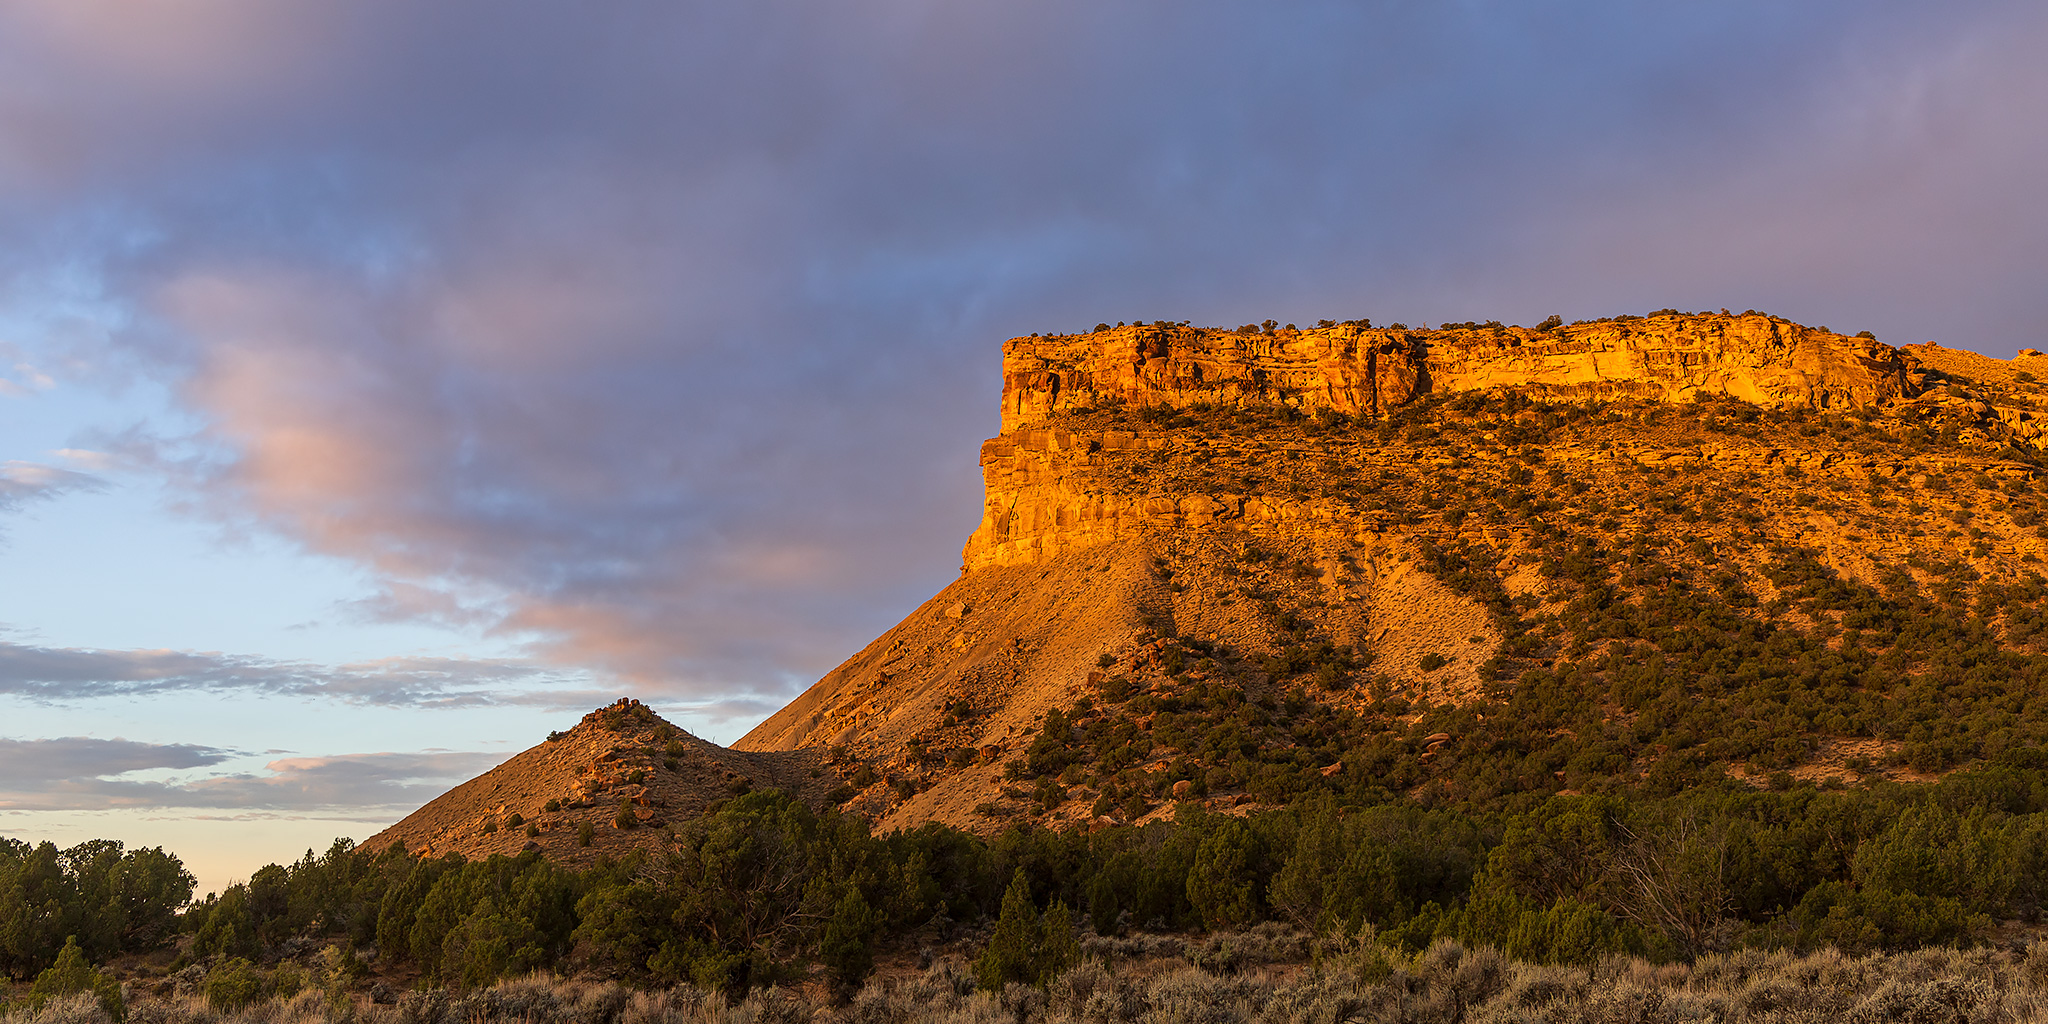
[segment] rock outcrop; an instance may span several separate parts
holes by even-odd
[[[1380,416],[1423,395],[1508,387],[1559,399],[1628,398],[1677,401],[1700,395],[1724,395],[1765,406],[1804,406],[1833,410],[1867,408],[1911,394],[1907,363],[1895,349],[1870,339],[1829,333],[1760,314],[1739,315],[1665,315],[1564,325],[1544,330],[1515,327],[1458,328],[1432,331],[1340,325],[1257,334],[1170,325],[1138,325],[1085,334],[1011,339],[1004,347],[1003,433],[1007,435],[1065,412],[1104,406],[1187,408],[1203,405],[1281,404],[1309,412],[1325,409],[1352,416]]]
[[[1002,434],[984,443],[985,515],[964,549],[960,578],[726,750],[696,739],[625,701],[425,806],[367,844],[479,856],[537,848],[566,862],[671,842],[665,828],[748,786],[776,787],[871,818],[882,831],[936,822],[989,833],[1019,821],[1086,826],[1162,819],[1187,801],[1232,814],[1311,791],[1436,793],[1475,783],[1526,793],[1696,768],[1754,782],[1766,761],[1820,779],[1800,751],[1903,749],[1860,733],[1850,714],[1814,717],[1811,734],[1696,748],[1684,714],[1764,715],[1749,689],[1737,700],[1718,666],[1697,678],[1662,679],[1661,661],[1722,649],[1694,635],[1817,652],[1862,631],[1889,629],[1937,603],[1970,621],[1970,638],[2048,654],[2048,489],[2039,481],[2048,396],[2031,351],[2010,362],[1931,345],[1899,348],[1751,314],[1635,317],[1538,329],[1469,325],[1427,332],[1330,323],[1310,330],[1224,331],[1151,324],[1006,343]],[[1583,731],[1529,736],[1516,711],[1569,704]],[[1631,715],[1655,698],[1670,742],[1635,743]],[[1770,713],[1742,728],[1782,730],[1797,717]],[[1478,775],[1455,767],[1466,756],[1505,758]]]
[[[1251,333],[1167,325],[1121,326],[1084,335],[1011,339],[1004,347],[1003,433],[984,444],[985,516],[964,549],[962,578],[739,741],[740,750],[828,748],[871,767],[850,806],[892,829],[934,820],[985,831],[1022,812],[1013,774],[1048,711],[1086,705],[1108,691],[1171,694],[1219,680],[1270,703],[1306,685],[1335,688],[1319,700],[1364,708],[1376,701],[1464,702],[1539,662],[1507,647],[1508,601],[1544,607],[1557,553],[1534,495],[1609,545],[1662,533],[1706,552],[1700,573],[1771,591],[1749,551],[1778,544],[1814,549],[1845,575],[1874,579],[1877,557],[1972,557],[2010,577],[2048,548],[2018,517],[1977,516],[1972,537],[1935,543],[1892,514],[1860,519],[1800,492],[1804,480],[1837,494],[1960,478],[1997,488],[2035,472],[2001,453],[2034,427],[2028,399],[1986,394],[1982,367],[1752,314],[1630,318],[1538,329],[1485,326],[1423,331],[1349,324]],[[1035,812],[1048,821],[1088,816],[1079,804],[1052,800]],[[1739,520],[1723,521],[1712,494],[1748,501]],[[1183,756],[1169,748],[1135,771],[1160,773]],[[1248,797],[1210,794],[1226,808]]]

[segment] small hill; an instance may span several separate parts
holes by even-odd
[[[730,750],[694,737],[634,700],[626,699],[586,715],[578,724],[439,797],[362,844],[373,852],[400,842],[411,853],[434,856],[454,852],[472,860],[536,848],[560,863],[585,866],[604,854],[617,856],[634,849],[664,850],[671,841],[668,826],[695,817],[715,803],[754,787],[782,789],[818,806],[841,781],[817,750],[753,753]],[[579,838],[584,825],[590,826],[591,842],[585,846]]]
[[[1763,315],[1665,313],[1535,329],[1470,323],[1429,331],[1326,322],[1308,330],[1137,325],[1006,343],[1002,434],[983,445],[986,515],[964,550],[962,578],[735,744],[739,750],[831,750],[865,763],[851,807],[892,829],[934,820],[986,832],[1025,818],[1056,822],[1147,820],[1188,799],[1233,813],[1326,790],[1406,792],[1427,800],[1726,782],[1920,779],[2048,734],[2044,501],[2039,444],[2048,390],[2018,364],[1927,346],[1904,350]]]

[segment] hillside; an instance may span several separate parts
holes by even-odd
[[[1188,799],[1237,813],[1319,791],[1406,793],[1428,801],[1638,787],[1667,792],[1730,776],[1756,785],[1926,777],[2048,735],[2042,691],[2042,492],[2035,448],[2047,391],[2025,366],[1933,346],[1898,348],[1761,315],[1667,313],[1537,329],[1463,324],[1430,331],[1325,323],[1309,330],[1138,325],[1005,344],[1002,435],[983,445],[987,511],[964,551],[962,578],[735,744],[746,751],[829,749],[872,765],[853,804],[891,828],[933,820],[988,833],[1015,819],[1145,821]]]
[[[709,807],[753,788],[779,789],[816,804],[842,783],[816,751],[748,753],[726,749],[693,736],[660,718],[636,700],[624,699],[586,715],[578,724],[439,797],[361,844],[372,853],[401,842],[408,853],[432,857],[454,852],[473,860],[537,849],[558,863],[586,867],[601,855],[617,856],[634,849],[667,850],[674,846],[668,826],[692,820]]]
[[[1007,998],[1089,956],[1183,948],[1188,963],[1232,974],[1248,951],[1281,935],[1319,978],[1332,968],[1410,998],[1401,970],[1458,949],[1647,976],[1795,951],[1868,966],[1865,954],[1987,943],[2040,956],[2048,892],[2048,589],[2036,352],[2008,362],[1929,345],[1897,348],[1766,317],[1665,314],[1576,325],[1203,330],[1138,326],[1008,343],[1004,432],[983,447],[988,502],[957,581],[728,750],[699,741],[626,699],[438,799],[357,849],[346,840],[192,905],[158,994],[188,993],[267,959],[277,992],[306,980],[284,961],[332,938],[318,969],[338,979],[359,948],[410,1020],[477,1016],[447,995],[539,970],[727,992],[798,985],[844,997],[890,955],[974,958],[974,985]],[[0,844],[0,886],[45,885],[25,913],[80,921],[94,956],[162,943],[162,927],[125,933],[131,908],[96,894],[129,863],[117,842]],[[59,960],[57,934],[19,913],[0,946],[20,979]],[[180,869],[160,849],[134,858],[175,887]],[[1791,1005],[1750,978],[1745,1006]]]

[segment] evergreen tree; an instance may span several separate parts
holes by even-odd
[[[30,1003],[38,1007],[51,998],[89,992],[96,997],[107,1014],[116,1021],[123,1019],[125,1012],[120,983],[92,968],[74,937],[68,937],[52,965],[38,976],[30,990]]]
[[[1053,979],[1076,964],[1080,958],[1080,950],[1076,939],[1072,913],[1064,902],[1055,901],[1042,918],[1041,942],[1033,961],[1034,972],[1041,987],[1049,986]]]
[[[984,990],[998,991],[1009,982],[1036,981],[1035,960],[1043,939],[1042,922],[1032,902],[1025,872],[1020,867],[1015,873],[1003,897],[994,933],[975,965],[976,981]]]
[[[836,982],[849,988],[859,985],[873,969],[872,940],[880,922],[879,917],[862,896],[857,887],[849,887],[826,926],[820,944],[820,958]]]

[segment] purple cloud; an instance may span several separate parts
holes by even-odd
[[[216,767],[231,757],[231,752],[189,745],[66,737],[34,740],[0,740],[0,809],[45,811],[153,808],[224,809],[282,812],[410,808],[504,760],[505,755],[475,752],[389,752],[282,758],[268,762],[263,773],[212,774],[181,781],[122,778],[131,773],[154,769],[199,769]]]
[[[1842,329],[2005,352],[2039,340],[2048,209],[2039,203],[2048,12],[2020,3],[1621,4],[1115,3],[664,6],[205,0],[162,15],[105,0],[33,0],[0,13],[0,313],[46,304],[54,266],[98,302],[106,329],[72,345],[74,364],[171,381],[196,430],[156,441],[153,461],[211,514],[259,525],[368,568],[386,584],[364,616],[450,622],[530,641],[536,660],[621,678],[657,697],[774,701],[802,686],[949,580],[978,513],[977,440],[993,432],[1001,338],[1123,320],[1574,318],[1668,306],[1763,308]],[[297,670],[211,663],[166,678]]]
[[[238,690],[258,693],[320,696],[360,704],[414,707],[454,707],[501,703],[538,703],[550,708],[581,708],[589,691],[573,691],[579,699],[565,706],[556,695],[583,679],[531,662],[425,657],[397,657],[331,666],[276,661],[252,656],[165,650],[110,650],[49,647],[0,641],[0,694],[50,702],[68,702],[186,690]]]
[[[18,461],[0,462],[0,512],[8,512],[34,501],[53,497],[66,492],[99,490],[105,483],[93,475],[41,464]]]

